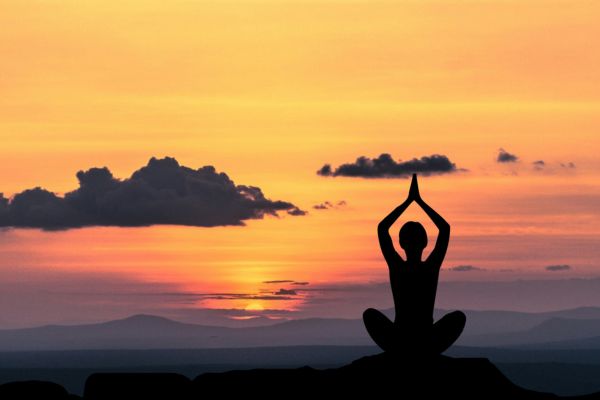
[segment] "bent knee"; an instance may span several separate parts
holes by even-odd
[[[371,319],[378,316],[380,313],[379,311],[373,308],[367,308],[363,313],[363,319]]]
[[[447,317],[452,319],[455,324],[463,326],[466,324],[466,317],[465,313],[459,310],[447,314]]]
[[[363,321],[367,324],[375,324],[379,325],[384,324],[392,324],[389,318],[379,310],[373,308],[369,308],[363,312]]]

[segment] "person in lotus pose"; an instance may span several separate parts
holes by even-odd
[[[440,269],[448,247],[451,226],[421,198],[418,187],[417,174],[413,174],[408,198],[378,224],[378,236],[381,250],[389,268],[389,274],[395,309],[395,321],[390,321],[381,311],[371,308],[364,311],[363,320],[368,333],[378,346],[385,351],[421,356],[439,355],[452,345],[459,337],[465,325],[466,317],[462,311],[453,311],[434,323],[433,313]],[[406,261],[396,252],[389,234],[389,229],[414,200],[432,220],[439,230],[435,247],[425,261],[421,260],[422,254],[427,244],[427,235],[425,229],[419,222],[409,221],[402,226],[399,233],[399,244],[406,254]]]

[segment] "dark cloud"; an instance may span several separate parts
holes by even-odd
[[[348,203],[344,200],[340,200],[335,204],[329,201],[326,201],[322,203],[313,206],[314,209],[323,210],[329,209],[342,207],[346,205]]]
[[[285,280],[271,280],[267,281],[264,281],[261,283],[266,284],[272,284],[289,283],[293,285],[298,285],[302,286],[307,285],[310,283],[308,282],[303,281]]]
[[[309,212],[300,209],[297,207],[295,207],[290,210],[287,211],[288,214],[295,216],[302,216],[307,214]]]
[[[317,175],[328,176],[332,175],[332,171],[331,166],[330,164],[326,164],[317,171]]]
[[[328,209],[332,207],[332,204],[328,201],[326,201],[326,202],[318,204],[313,206],[314,209]]]
[[[575,168],[575,164],[573,162],[569,162],[567,163],[560,163],[560,166],[564,168]]]
[[[449,160],[445,155],[434,154],[430,156],[424,156],[419,159],[415,158],[411,160],[405,161],[400,160],[397,162],[393,160],[390,154],[386,153],[382,153],[379,157],[373,159],[363,156],[358,157],[354,163],[347,163],[339,166],[333,171],[330,164],[325,164],[322,168],[317,171],[317,175],[328,176],[341,176],[354,177],[373,178],[410,177],[414,172],[426,176],[437,174],[452,173],[463,169],[457,169],[456,165]]]
[[[363,283],[359,282],[341,283],[337,283],[325,284],[302,289],[303,292],[354,292],[369,291],[373,290],[375,291],[389,288],[390,286],[389,281],[384,281],[380,282],[375,282]]]
[[[295,298],[293,297],[278,295],[269,296],[267,295],[256,295],[254,296],[244,297],[244,299],[257,300],[264,300],[268,301],[275,300],[295,300]]]
[[[477,267],[470,265],[459,265],[454,267],[448,268],[448,270],[456,272],[463,272],[480,271],[484,271],[485,269],[478,267]]]
[[[571,266],[569,265],[564,264],[560,265],[550,265],[545,267],[545,270],[553,272],[571,270]]]
[[[160,159],[152,157],[147,165],[134,172],[131,177],[123,180],[115,179],[107,167],[95,168],[78,172],[79,188],[60,197],[40,187],[29,189],[15,195],[10,202],[0,194],[0,226],[32,227],[50,230],[89,226],[145,226],[159,224],[186,225],[207,227],[231,225],[245,225],[244,219],[261,219],[267,214],[278,217],[278,211],[286,211],[292,215],[303,215],[307,213],[290,202],[266,198],[258,186],[236,185],[224,172],[217,172],[213,166],[207,165],[195,170],[181,165],[172,157]]]
[[[292,289],[287,289],[281,288],[276,292],[274,294],[279,296],[281,295],[285,295],[292,296],[297,295],[297,293],[296,291]]]
[[[548,163],[543,160],[539,160],[532,162],[532,163],[535,170],[540,171],[544,170],[548,173],[553,173],[557,172],[554,167],[556,163],[559,167],[559,169],[566,170],[571,170],[577,168],[573,162],[568,162],[564,163],[562,162],[552,163]]]
[[[245,294],[215,294],[209,295],[198,296],[200,300],[262,300],[269,301],[273,300],[277,301],[282,300],[296,300],[296,298],[292,297],[273,294],[274,295],[267,295]]]
[[[496,161],[502,163],[512,162],[516,162],[519,158],[514,154],[512,154],[508,152],[502,148],[500,148],[497,157]]]
[[[546,169],[545,166],[546,166],[543,160],[540,160],[532,162],[533,166],[533,169],[536,171],[542,171]]]

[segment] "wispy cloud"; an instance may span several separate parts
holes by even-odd
[[[543,161],[545,160],[535,160],[537,161],[533,161],[532,163],[534,167],[534,169],[538,170],[542,170],[545,166],[547,164]]]
[[[327,201],[314,205],[313,206],[314,209],[320,210],[324,210],[343,207],[344,206],[348,203],[344,200],[340,200],[339,202],[333,203],[329,201]]]
[[[310,282],[302,281],[297,281],[285,279],[283,280],[272,280],[264,281],[261,283],[266,284],[274,284],[289,283],[293,285],[308,285],[309,283]]]
[[[558,265],[549,265],[545,267],[545,270],[552,272],[563,271],[571,270],[572,269],[570,265],[565,264],[562,264]]]
[[[457,266],[448,268],[449,271],[458,272],[464,272],[481,271],[485,271],[485,269],[471,265],[459,265]]]
[[[281,295],[294,296],[297,294],[297,291],[292,289],[286,289],[282,288],[273,294],[277,295]]]

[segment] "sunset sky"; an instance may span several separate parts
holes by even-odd
[[[377,241],[376,224],[407,197],[410,181],[407,176],[372,178],[316,174],[327,163],[331,168],[388,153],[397,163],[442,154],[457,167],[451,172],[419,176],[422,197],[452,225],[452,233],[439,284],[561,279],[572,283],[600,277],[600,24],[599,1],[504,1],[422,0],[376,1],[279,0],[198,1],[110,0],[62,1],[0,0],[0,191],[6,198],[38,186],[61,196],[78,188],[77,171],[106,166],[115,178],[126,179],[154,158],[171,157],[192,170],[211,165],[238,185],[257,186],[268,200],[289,202],[308,213],[295,216],[285,212],[243,221],[245,225],[202,226],[156,225],[145,227],[103,226],[58,230],[12,227],[0,228],[0,328],[101,321],[144,312],[197,323],[224,324],[254,317],[293,318],[317,316],[359,318],[364,307],[392,307],[387,268]],[[581,304],[560,300],[497,298],[487,306],[530,311],[600,303],[600,295]],[[389,231],[400,254],[397,231],[405,221],[420,220],[430,236],[425,256],[431,251],[438,230],[414,204]],[[476,293],[464,293],[461,302],[439,292],[438,306],[482,308]],[[313,208],[328,201],[332,207]]]

